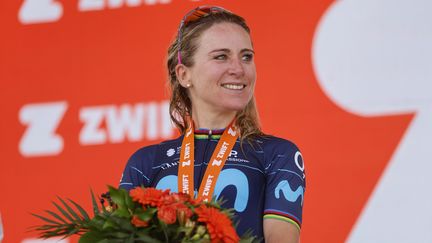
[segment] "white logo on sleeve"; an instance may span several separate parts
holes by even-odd
[[[298,150],[295,154],[294,158],[295,162],[296,165],[298,169],[302,172],[303,172],[303,180],[305,177],[304,169],[305,171],[304,164],[302,155]]]
[[[168,157],[170,157],[174,155],[175,154],[175,150],[172,148],[169,149],[169,151],[168,149],[166,153]]]
[[[23,106],[19,112],[20,123],[28,127],[27,128],[23,135],[19,144],[19,150],[21,154],[28,157],[33,156],[56,155],[62,151],[63,147],[63,138],[59,135],[55,133],[63,116],[66,111],[68,106],[66,102],[54,102],[50,103],[31,104]]]
[[[62,17],[63,11],[63,7],[60,2],[53,0],[25,0],[22,4],[18,14],[19,21],[23,24],[34,24],[39,23],[54,22],[58,20]]]
[[[236,150],[232,149],[230,153],[229,157],[237,158],[238,156],[238,152]]]

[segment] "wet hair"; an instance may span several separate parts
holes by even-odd
[[[250,30],[245,21],[242,17],[228,11],[211,12],[211,13],[192,22],[186,24],[178,31],[181,32],[181,40],[179,44],[179,32],[171,44],[168,49],[167,65],[168,73],[168,84],[171,93],[169,109],[172,121],[182,134],[186,132],[188,119],[192,114],[192,104],[186,88],[181,85],[177,77],[175,69],[179,61],[178,55],[181,55],[181,63],[187,67],[192,67],[194,63],[193,57],[198,48],[198,41],[202,34],[208,29],[215,24],[222,23],[232,23],[241,26],[246,32],[250,34]],[[242,142],[247,139],[263,134],[260,127],[259,118],[254,95],[243,110],[237,112],[236,117],[236,125],[240,131],[240,138]]]

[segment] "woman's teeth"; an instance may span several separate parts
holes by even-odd
[[[244,88],[246,86],[242,84],[223,84],[222,86],[225,88],[235,90],[239,90]]]

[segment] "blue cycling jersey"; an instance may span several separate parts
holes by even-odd
[[[223,207],[234,208],[237,225],[237,231],[240,236],[250,229],[257,238],[263,238],[263,218],[272,218],[290,222],[300,229],[302,221],[302,210],[305,187],[305,179],[304,166],[301,154],[296,146],[292,142],[272,136],[262,136],[255,139],[251,144],[245,141],[241,145],[239,139],[235,144],[217,180],[213,197],[225,199]],[[120,183],[120,187],[129,190],[137,186],[154,187],[160,189],[170,189],[173,193],[178,191],[177,181],[178,165],[183,135],[176,139],[145,147],[140,149],[131,156],[123,173]],[[209,135],[203,134],[201,130],[195,133],[195,154],[194,181],[195,191],[197,191],[205,172],[207,165],[220,137],[214,132]]]

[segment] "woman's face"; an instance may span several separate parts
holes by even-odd
[[[218,23],[203,32],[197,42],[197,51],[193,57],[194,65],[189,68],[190,74],[190,81],[192,85],[188,90],[192,103],[192,108],[202,112],[204,111],[229,112],[242,110],[252,98],[256,79],[256,70],[254,60],[254,54],[250,36],[241,26],[231,23]]]

